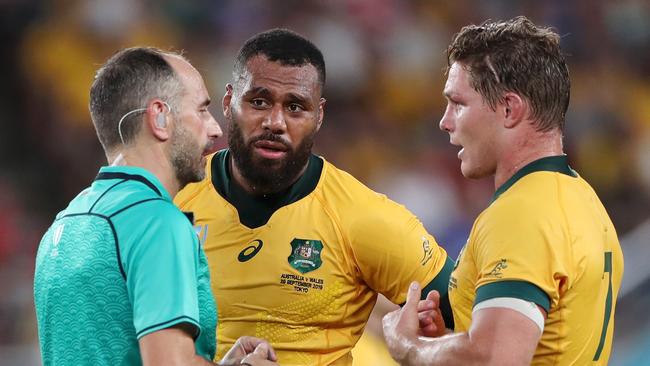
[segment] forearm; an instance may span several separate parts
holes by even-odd
[[[411,343],[405,359],[401,364],[405,366],[417,366],[456,365],[490,365],[490,360],[489,353],[484,352],[484,348],[472,343],[469,333],[451,333],[438,338],[420,338]]]
[[[204,358],[197,355],[192,355],[179,358],[170,359],[168,358],[143,358],[143,365],[145,366],[152,365],[150,366],[157,365],[155,366],[161,365],[176,366],[174,365],[195,366],[211,366],[220,365],[222,364],[216,364],[209,361]],[[224,366],[230,366],[228,365],[222,365]]]

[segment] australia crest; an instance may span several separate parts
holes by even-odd
[[[304,239],[294,238],[291,242],[291,253],[288,258],[288,261],[291,266],[303,274],[318,269],[322,264],[321,253],[323,249],[323,244],[320,240]]]

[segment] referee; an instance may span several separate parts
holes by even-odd
[[[94,182],[71,201],[67,208],[60,212],[41,241],[36,260],[34,291],[40,346],[44,365],[210,365],[216,350],[215,331],[217,319],[206,259],[192,226],[191,216],[186,216],[172,204],[172,198],[185,184],[203,179],[204,156],[211,152],[214,140],[223,133],[207,108],[210,100],[201,75],[180,55],[151,48],[132,48],[118,52],[100,68],[90,91],[90,113],[110,165],[101,168]],[[244,361],[256,365],[273,364],[267,358],[276,359],[267,343],[245,336],[222,361],[228,363]]]

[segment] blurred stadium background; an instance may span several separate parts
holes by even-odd
[[[590,181],[606,205],[621,237],[627,263],[616,315],[616,332],[611,365],[650,365],[650,111],[650,2],[643,0],[450,1],[408,0],[191,0],[0,0],[0,365],[40,365],[32,297],[32,276],[37,243],[55,214],[93,178],[105,159],[92,127],[87,108],[88,91],[96,68],[115,51],[126,46],[149,45],[183,51],[203,74],[214,101],[213,114],[221,123],[220,101],[238,47],[252,34],[275,26],[287,27],[306,35],[323,50],[328,68],[325,123],[317,139],[316,151],[369,185],[412,209],[454,258],[464,243],[474,218],[488,203],[493,190],[492,181],[466,181],[461,177],[455,149],[448,144],[448,136],[436,128],[445,106],[442,95],[445,46],[462,25],[524,14],[538,23],[552,25],[559,31],[571,70],[572,88],[565,143],[573,167]],[[366,351],[358,351],[359,364],[388,365],[379,351]]]

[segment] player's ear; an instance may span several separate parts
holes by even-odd
[[[167,141],[170,137],[170,130],[168,127],[170,122],[171,114],[169,110],[168,104],[159,99],[155,98],[148,103],[146,112],[145,123],[155,138],[161,141]]]
[[[225,88],[225,93],[222,99],[222,104],[224,118],[225,117],[229,119],[231,118],[231,104],[233,93],[233,88],[232,84],[228,83]]]
[[[503,102],[498,106],[504,117],[504,128],[513,128],[526,118],[528,113],[528,106],[524,99],[518,94],[512,92],[508,92],[504,94]]]
[[[320,98],[319,103],[318,110],[317,123],[316,128],[316,132],[319,130],[322,124],[324,116],[324,107],[326,103],[326,99],[324,98]]]

